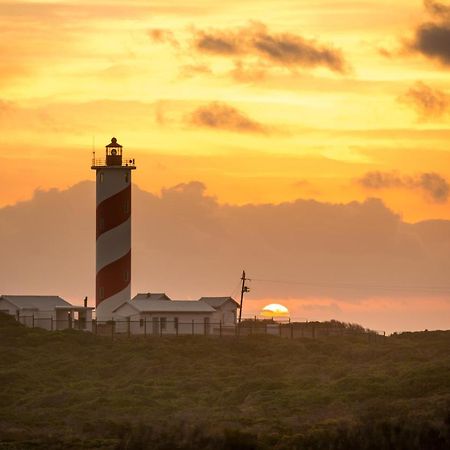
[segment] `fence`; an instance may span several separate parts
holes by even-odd
[[[56,330],[74,329],[91,332],[96,335],[114,338],[137,336],[152,337],[197,335],[219,337],[234,337],[258,335],[270,335],[293,339],[304,338],[314,339],[326,337],[341,336],[365,336],[370,342],[379,340],[385,336],[384,332],[369,331],[342,326],[332,326],[318,322],[287,322],[281,323],[270,321],[244,321],[239,324],[226,325],[221,322],[214,323],[193,321],[189,322],[181,322],[177,320],[162,320],[158,318],[134,320],[89,321],[77,320],[58,320],[51,318],[38,318],[31,316],[18,316],[19,322],[26,326],[43,328],[51,331]]]

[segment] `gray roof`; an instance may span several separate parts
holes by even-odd
[[[167,301],[172,299],[164,293],[139,293],[130,301],[143,300],[163,300]]]
[[[33,296],[11,295],[2,295],[0,298],[4,299],[19,309],[32,309],[44,311],[49,311],[54,310],[58,306],[72,306],[66,301],[58,296]]]
[[[228,301],[235,303],[239,308],[239,304],[231,297],[202,297],[198,300],[204,302],[215,308],[218,308]]]
[[[185,300],[187,301],[177,300],[172,301],[162,300],[157,300],[140,299],[127,302],[121,305],[113,311],[116,311],[125,304],[129,304],[140,312],[177,312],[181,313],[185,312],[198,313],[211,313],[215,312],[215,309],[206,303],[197,301],[193,301]]]

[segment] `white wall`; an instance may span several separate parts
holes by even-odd
[[[204,319],[209,317],[209,324],[206,328],[206,334],[213,334],[213,327],[219,327],[218,323],[213,325],[213,313],[172,313],[143,313],[137,314],[133,308],[134,313],[129,316],[130,323],[128,325],[128,319],[125,315],[125,306],[119,311],[123,316],[115,315],[115,331],[118,333],[128,333],[128,328],[131,334],[164,335],[175,335],[177,331],[175,324],[175,319],[178,318],[178,334],[190,335],[193,334],[201,335],[205,334],[205,328]],[[161,318],[165,318],[165,327],[161,327]]]
[[[216,323],[222,322],[222,326],[233,326],[236,324],[237,310],[237,305],[229,301],[228,301],[219,307],[213,316],[213,322],[218,322]]]

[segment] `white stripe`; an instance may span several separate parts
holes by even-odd
[[[126,288],[114,295],[104,300],[100,303],[96,309],[96,316],[98,321],[104,321],[111,320],[113,317],[112,311],[124,303],[131,300],[131,286],[129,283]]]
[[[97,178],[96,185],[96,198],[97,206],[106,199],[127,188],[131,182],[131,170],[124,168],[119,168],[115,169],[99,169],[96,174]],[[126,176],[128,173],[128,182],[126,182]]]
[[[131,248],[131,215],[126,221],[114,228],[104,233],[97,238],[96,249],[96,270],[97,272],[104,267],[127,254]]]

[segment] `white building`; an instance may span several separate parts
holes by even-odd
[[[236,323],[237,310],[238,304],[230,297],[203,297],[198,301],[180,300],[172,300],[164,293],[137,294],[130,302],[125,302],[113,311],[113,317],[115,322],[116,332],[135,334],[152,334],[156,335],[169,334],[201,334],[205,335],[221,333],[227,327],[234,327]]]
[[[87,330],[92,330],[92,312],[93,308],[85,306],[75,306],[58,296],[33,296],[11,295],[0,295],[0,311],[14,316],[21,323],[30,327],[38,327],[50,330],[58,330],[72,328]]]

